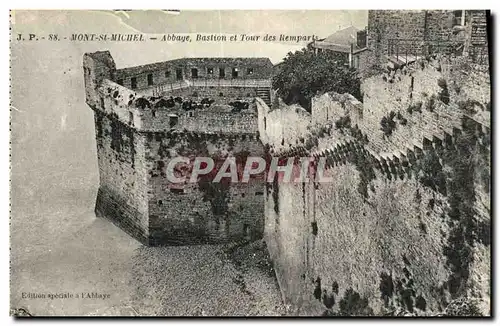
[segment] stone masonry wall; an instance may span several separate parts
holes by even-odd
[[[229,132],[252,133],[257,132],[257,115],[249,110],[249,112],[220,112],[208,110],[202,110],[184,111],[178,103],[175,107],[170,109],[164,108],[155,108],[155,101],[150,101],[145,98],[138,97],[136,93],[109,80],[105,80],[99,89],[99,99],[97,108],[102,111],[108,114],[114,114],[122,122],[142,131],[164,131],[172,128],[180,130],[207,132]],[[178,116],[178,121],[175,126],[171,126],[170,123],[172,114]],[[139,105],[144,102],[144,106],[137,106],[138,100],[144,100]],[[224,97],[228,102],[230,97]],[[192,99],[189,96],[183,99]],[[193,100],[199,99],[201,101],[199,97]]]
[[[285,301],[301,315],[425,315],[448,314],[461,302],[466,302],[461,308],[465,314],[489,314],[489,279],[491,242],[490,235],[490,187],[491,183],[489,109],[489,81],[485,72],[458,61],[436,58],[405,68],[406,72],[394,72],[384,76],[374,76],[363,84],[364,99],[363,104],[348,95],[325,94],[314,99],[310,123],[303,123],[305,132],[287,141],[291,148],[274,153],[283,157],[311,155],[317,158],[326,156],[328,173],[333,179],[330,183],[272,183],[265,194],[265,237]],[[266,135],[261,111],[277,113],[258,102],[260,132],[269,148],[283,146],[272,132],[280,128],[278,120],[270,135]],[[388,135],[381,125],[382,117],[389,117],[391,110],[397,127]],[[420,112],[413,103],[426,97],[433,98],[433,105],[423,102]]]
[[[386,52],[387,48],[387,40],[392,39],[415,40],[443,40],[448,38],[452,32],[454,24],[454,16],[453,11],[449,10],[375,10],[369,11],[368,24],[368,38],[367,40],[369,48],[374,48],[378,41],[382,46],[381,50]]]
[[[366,48],[353,53],[354,68],[356,69],[360,78],[362,78],[370,73],[372,67],[374,63],[373,52],[370,48]]]
[[[429,149],[406,161],[378,161],[361,147],[351,145],[337,149],[324,151],[331,169],[327,175],[334,179],[329,183],[273,184],[266,195],[266,222],[265,237],[276,271],[285,301],[302,314],[376,315],[397,314],[435,315],[442,312],[457,298],[472,297],[479,310],[488,315],[489,280],[481,272],[489,269],[489,209],[482,208],[489,200],[478,200],[488,193],[488,184],[482,176],[485,171],[488,180],[488,150],[482,154],[474,154],[469,162],[464,155],[484,151],[484,147],[478,142],[464,154],[449,146],[447,151],[437,154],[439,147]],[[470,162],[475,162],[472,182],[463,180],[458,162],[464,160],[469,167]],[[474,216],[456,216],[457,209],[474,211]],[[432,188],[437,180],[444,183],[444,188],[437,191]],[[350,311],[347,302],[351,301],[358,301]],[[466,202],[465,207],[457,208],[458,200]],[[467,182],[473,186],[464,190],[459,190]],[[441,168],[435,155],[444,162]],[[465,257],[455,257],[465,252]]]
[[[118,101],[133,94],[127,90],[118,86],[112,92],[107,81],[113,78],[116,68],[113,60],[108,51],[84,55],[83,62],[86,102],[94,111],[95,128],[100,182],[96,202],[96,215],[107,218],[143,243],[147,243],[149,228],[147,199],[147,178],[144,167],[145,163],[144,158],[144,138],[133,128],[134,118],[130,119],[130,115],[135,113],[134,108],[129,108]]]
[[[407,55],[424,56],[430,53],[443,52],[450,53],[454,51],[467,54],[474,51],[467,51],[472,35],[473,25],[477,25],[478,17],[486,17],[486,11],[420,10],[374,10],[369,12],[368,22],[367,47],[372,50],[375,61],[380,67],[384,62],[384,56],[390,54],[404,57]],[[459,43],[465,45],[465,49],[459,46]],[[462,14],[465,14],[464,20],[460,19]]]
[[[460,127],[462,115],[466,115],[483,124],[485,128],[489,128],[491,99],[488,71],[478,69],[459,59],[449,59],[445,57],[436,57],[435,59],[423,60],[404,68],[385,74],[373,76],[365,80],[362,85],[362,92],[364,93],[363,104],[358,103],[358,110],[362,110],[363,120],[353,121],[353,125],[357,124],[367,134],[372,146],[376,147],[376,151],[382,154],[403,152],[407,149],[416,146],[422,147],[422,141],[426,136],[430,141],[434,137],[444,140],[447,135],[453,135],[453,128]],[[395,127],[390,134],[383,132],[381,123],[382,119],[390,117],[392,111],[394,115]]]
[[[191,133],[187,132],[168,132],[166,133],[149,133],[146,149],[147,169],[150,179],[148,202],[150,210],[150,238],[152,244],[218,243],[243,239],[260,239],[263,234],[264,194],[265,188],[263,180],[250,180],[248,184],[228,183],[211,183],[203,185],[199,183],[171,184],[166,177],[166,167],[171,158],[182,156],[192,158],[199,156],[211,157],[220,164],[229,155],[243,160],[249,155],[263,157],[263,147],[256,135]],[[185,174],[189,180],[190,172],[185,170]]]
[[[162,93],[163,96],[171,96],[175,97],[179,96],[185,98],[191,98],[194,100],[198,98],[200,99],[207,97],[216,100],[223,100],[227,103],[237,98],[244,99],[252,99],[257,97],[257,87],[219,87],[215,86],[207,87],[203,87],[193,86],[184,88],[169,90],[167,85]]]
[[[181,119],[180,126],[183,130],[201,132],[224,133],[256,134],[258,132],[257,123],[257,115],[254,113],[245,113],[239,112],[237,113],[225,112],[195,111],[191,115],[193,116],[186,115]]]
[[[285,300],[301,314],[378,315],[394,315],[398,314],[431,315],[441,313],[458,298],[467,297],[482,313],[489,314],[489,281],[482,272],[490,268],[489,209],[484,209],[488,201],[478,199],[488,193],[488,165],[489,152],[479,140],[471,148],[463,147],[463,141],[469,142],[471,133],[469,128],[463,135],[458,136],[456,145],[460,150],[450,147],[442,152],[436,147],[424,151],[407,162],[392,161],[381,164],[363,148],[352,144],[335,151],[324,151],[331,169],[328,174],[333,179],[330,183],[274,184],[266,196],[266,239]],[[472,174],[459,174],[463,166],[470,166],[471,162],[476,162]],[[438,179],[442,184],[438,190],[433,189]],[[356,302],[350,311],[348,304],[351,300]],[[436,164],[433,170],[429,170],[429,164]],[[462,190],[465,184],[472,186]]]
[[[108,116],[97,110],[94,113],[95,117],[96,137],[100,183],[96,205],[96,215],[110,219],[140,241],[147,243],[149,228],[147,197],[147,176],[145,172],[146,163],[144,157],[145,137],[128,126],[121,123],[113,116]]]
[[[373,51],[373,55],[379,63],[383,63],[383,55],[387,55],[389,50],[389,39],[408,39],[423,40],[425,29],[425,11],[421,10],[370,10],[368,16],[367,41],[367,47]]]
[[[287,106],[281,99],[276,98],[276,106],[271,109],[260,99],[256,99],[259,133],[263,142],[270,145],[273,151],[280,151],[288,149],[297,144],[297,140],[308,133],[308,127],[311,122],[311,114],[298,105]]]
[[[197,187],[185,191],[182,196],[178,192],[174,193],[164,184],[158,186],[156,180],[165,181],[165,174],[161,178],[157,170],[160,158],[150,154],[160,155],[159,145],[171,130],[177,135],[178,142],[163,141],[162,149],[166,154],[166,146],[175,147],[191,148],[190,155],[201,154],[198,142],[204,143],[210,140],[226,144],[226,153],[231,148],[237,154],[247,152],[262,157],[264,148],[258,139],[256,114],[241,112],[237,113],[225,112],[171,110],[149,107],[135,107],[135,93],[106,79],[98,90],[98,105],[95,109],[101,183],[97,204],[98,214],[106,217],[115,216],[120,218],[113,220],[131,234],[152,245],[164,244],[209,243],[246,238],[258,239],[263,234],[263,183],[249,185],[248,189],[244,189],[245,197],[235,194],[233,185],[225,190],[234,210],[229,209],[226,215],[213,217],[205,210],[211,206]],[[169,125],[170,114],[180,112],[177,124],[172,129]],[[211,150],[206,153],[211,158],[216,152],[214,145],[210,145]],[[137,160],[142,160],[140,165],[135,165]],[[194,207],[192,212],[185,207]],[[133,102],[129,106],[125,99]],[[247,147],[240,145],[249,143]]]
[[[232,74],[232,68],[238,68],[238,76],[234,79],[267,79],[271,77],[273,65],[268,58],[185,58],[134,67],[118,69],[113,80],[118,83],[119,81],[123,86],[132,89],[131,78],[136,78],[137,89],[142,89],[161,84],[176,82],[179,80],[177,74],[177,68],[181,71],[180,80],[193,78],[191,69],[194,68],[198,69],[198,79],[202,80],[205,79],[213,80],[220,79],[219,73],[219,69],[224,69],[224,79],[233,79]],[[148,75],[152,74],[152,86],[148,82]],[[210,75],[208,68],[213,69]],[[247,69],[252,68],[251,74]]]
[[[345,314],[341,301],[358,294],[362,301],[367,300],[366,306],[362,306],[353,314],[385,314],[394,309],[413,311],[417,300],[427,303],[418,307],[420,314],[443,310],[437,287],[447,280],[441,230],[447,229],[445,222],[439,215],[443,208],[437,204],[432,211],[427,208],[429,200],[440,200],[413,181],[395,181],[388,185],[380,175],[373,184],[374,191],[367,203],[353,186],[360,181],[359,173],[353,165],[337,166],[331,173],[333,181],[327,184],[292,184],[280,185],[277,204],[271,195],[266,206],[266,238],[286,302],[292,305],[301,314],[320,315],[330,310]],[[384,293],[384,275],[390,278],[388,293]],[[424,199],[415,199],[417,192]],[[387,304],[383,301],[386,294]]]
[[[106,79],[112,79],[116,70],[115,64],[110,54],[107,52],[100,52],[88,54],[85,54],[83,58],[84,82],[85,86],[86,102],[90,107],[96,107],[100,105],[99,98],[96,93],[101,82]]]

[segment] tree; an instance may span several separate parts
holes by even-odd
[[[313,48],[309,46],[293,53],[289,52],[282,63],[279,66],[277,74],[273,77],[273,88],[277,90],[279,96],[288,104],[298,103],[309,111],[311,106],[311,99],[316,95],[331,91],[342,93],[348,93],[361,100],[360,86],[360,82],[355,69],[346,67],[347,61],[345,55],[329,51],[324,51],[315,55]]]

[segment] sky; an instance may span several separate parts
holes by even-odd
[[[331,11],[319,10],[272,10],[192,11],[183,11],[172,14],[171,12],[155,10],[135,10],[133,11],[14,11],[13,16],[13,31],[32,33],[36,30],[41,30],[45,33],[56,33],[66,35],[77,33],[145,33],[152,34],[197,33],[209,34],[213,33],[229,35],[233,34],[272,35],[315,35],[322,39],[342,28],[353,26],[361,29],[366,26],[368,11],[335,10]],[[273,63],[279,63],[288,52],[298,50],[305,46],[306,42],[297,43],[275,42],[215,42],[205,43],[195,42],[189,43],[147,42],[147,44],[99,43],[87,43],[68,45],[91,49],[98,45],[103,49],[110,50],[119,68],[183,57],[223,56],[262,57],[269,57]],[[128,48],[137,49],[132,53],[126,53]]]
[[[146,33],[182,32],[189,33],[203,32],[208,33],[281,33],[285,32],[291,34],[315,34],[325,37],[342,27],[354,26],[360,28],[366,27],[367,19],[367,11],[337,10],[338,11],[310,10],[218,10],[216,11],[180,11],[176,13],[171,11],[149,11],[111,12],[116,16],[121,18],[123,22],[130,26]]]

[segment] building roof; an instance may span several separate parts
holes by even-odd
[[[357,49],[356,45],[357,43],[357,33],[359,29],[353,26],[351,26],[340,30],[332,34],[324,39],[313,42],[312,45],[313,47],[321,49],[327,49],[336,52],[349,53],[351,49],[351,45],[354,45],[354,49]]]
[[[357,33],[359,29],[353,26],[352,26],[345,28],[338,31],[332,34],[322,41],[329,43],[348,46],[350,47],[351,44],[356,44],[357,42]]]

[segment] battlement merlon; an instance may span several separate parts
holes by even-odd
[[[169,109],[165,108],[155,108],[155,103],[149,101],[143,97],[139,97],[135,92],[108,79],[104,79],[97,88],[93,95],[97,100],[87,103],[94,111],[98,111],[138,132],[163,132],[171,130],[184,131],[199,133],[246,134],[251,135],[258,134],[257,113],[251,111],[247,112],[222,112],[207,110],[196,110],[188,111],[178,108]]]
[[[98,87],[104,79],[114,80],[114,76],[116,71],[116,65],[109,51],[100,51],[92,53],[85,53],[83,57],[84,83],[85,83],[86,101],[90,107],[96,107],[99,103],[99,98],[97,92]]]

